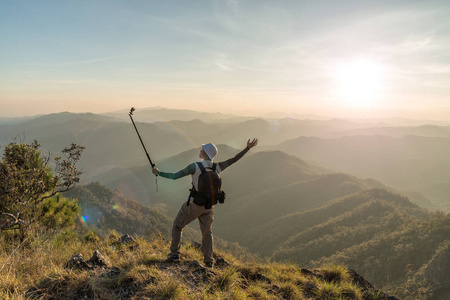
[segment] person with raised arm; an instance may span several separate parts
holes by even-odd
[[[184,227],[196,219],[199,219],[200,228],[202,235],[202,248],[204,256],[204,262],[207,267],[212,267],[214,263],[213,254],[213,245],[212,224],[213,220],[214,204],[224,201],[224,192],[221,196],[216,194],[220,193],[221,178],[217,175],[243,157],[249,150],[258,144],[258,139],[254,138],[253,140],[248,140],[245,148],[234,157],[218,163],[212,162],[219,151],[213,143],[203,144],[199,154],[202,161],[192,163],[183,169],[175,173],[163,172],[156,167],[152,167],[153,174],[161,177],[175,180],[188,175],[192,175],[192,189],[187,201],[181,207],[173,223],[172,232],[172,237],[170,249],[166,262],[178,262],[180,259],[180,250],[182,231]],[[217,181],[219,187],[215,186]],[[202,179],[206,178],[210,180]]]

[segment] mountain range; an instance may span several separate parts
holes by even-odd
[[[404,120],[400,122],[409,126],[393,126],[394,120],[350,120],[338,119],[252,118],[221,114],[198,113],[194,111],[154,108],[135,111],[134,119],[145,144],[153,160],[159,164],[178,154],[194,149],[198,150],[203,143],[212,142],[229,146],[236,149],[241,149],[248,138],[259,137],[260,145],[253,151],[281,151],[326,169],[374,179],[414,197],[429,209],[450,210],[447,192],[450,188],[449,156],[450,150],[449,125],[439,123],[427,124]],[[68,112],[31,117],[10,119],[0,126],[0,143],[5,144],[14,140],[29,142],[35,139],[41,143],[44,150],[56,155],[73,142],[87,147],[79,166],[84,171],[83,179],[87,182],[108,174],[112,169],[138,167],[148,163],[144,152],[128,116],[128,109],[120,112],[102,115],[88,113],[78,114]]]
[[[320,161],[322,165],[359,176],[376,178],[390,185],[406,190],[411,190],[415,187],[429,183],[450,181],[450,139],[438,137],[408,136],[399,137],[366,135],[364,136],[351,136],[332,139],[325,139],[314,137],[301,137],[288,141],[276,146],[276,148],[301,158],[316,161]]]

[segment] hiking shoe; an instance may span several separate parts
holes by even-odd
[[[177,253],[170,253],[169,255],[168,253],[167,260],[166,258],[165,262],[179,262],[180,260],[180,255]]]

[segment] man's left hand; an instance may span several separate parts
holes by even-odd
[[[152,169],[152,173],[155,175],[158,175],[160,171],[159,170],[157,167],[153,167]]]

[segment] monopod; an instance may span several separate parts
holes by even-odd
[[[138,136],[143,147],[147,157],[152,167],[152,168],[156,166],[155,165],[152,161],[150,157],[148,152],[147,151],[145,146],[139,133],[134,121],[132,117],[133,113],[136,110],[134,109],[136,108],[132,107],[129,114],[131,120],[133,124]]]

